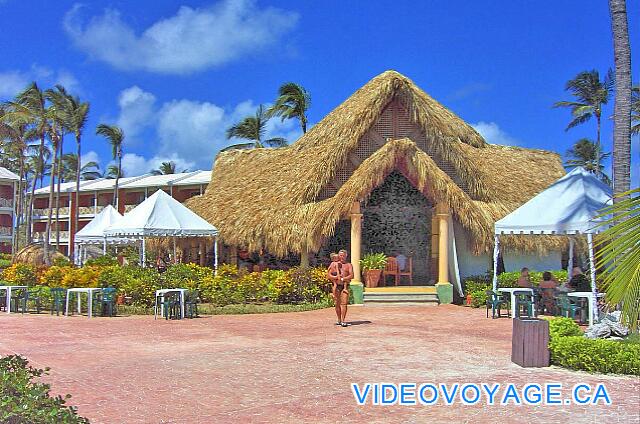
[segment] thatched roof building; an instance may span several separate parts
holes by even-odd
[[[31,243],[26,246],[15,254],[12,260],[12,263],[23,263],[35,265],[45,265],[45,260],[44,251],[42,243]],[[49,250],[49,263],[53,263],[54,260],[66,258],[63,254],[53,250]]]
[[[472,127],[420,89],[409,79],[395,71],[387,71],[375,77],[330,113],[294,144],[284,148],[224,152],[217,156],[212,173],[212,179],[205,193],[189,200],[186,204],[219,229],[221,238],[228,244],[255,250],[263,248],[278,255],[316,250],[333,234],[338,221],[349,218],[354,202],[366,202],[369,195],[393,171],[399,172],[434,205],[444,205],[467,233],[471,251],[478,255],[493,248],[493,222],[514,210],[565,173],[559,155],[546,151],[488,144]],[[505,246],[525,250],[561,247],[562,239],[513,237],[504,241]]]

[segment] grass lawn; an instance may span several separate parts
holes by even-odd
[[[236,304],[221,306],[205,303],[198,305],[198,313],[204,315],[226,315],[249,314],[258,314],[288,312],[300,312],[328,308],[334,305],[330,302],[307,303],[297,304],[278,304],[266,302],[265,303],[247,304]],[[119,305],[118,310],[119,315],[153,315],[153,308],[136,306]]]

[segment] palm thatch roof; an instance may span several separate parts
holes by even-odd
[[[409,79],[394,71],[387,71],[373,79],[329,114],[293,145],[283,148],[222,152],[216,159],[211,181],[205,193],[189,200],[187,205],[219,229],[221,239],[227,243],[255,250],[263,248],[280,255],[307,250],[315,251],[333,233],[338,220],[348,218],[353,201],[365,201],[373,189],[382,183],[389,173],[397,169],[432,202],[447,204],[455,218],[471,235],[471,248],[474,253],[487,252],[493,247],[493,222],[514,210],[565,173],[559,156],[552,152],[488,144],[474,129],[419,88]],[[369,155],[354,163],[354,154],[388,105],[394,101],[399,103],[415,130],[405,136],[378,141],[379,146]],[[557,248],[565,241],[558,237],[537,238],[505,237],[505,245],[524,250],[544,251],[549,248]],[[322,199],[323,188],[335,183],[337,172],[351,166],[352,172],[330,197]],[[443,162],[449,170],[442,169]]]
[[[12,260],[12,263],[23,263],[35,265],[45,265],[44,255],[44,251],[42,243],[31,243],[26,246],[15,254]],[[50,248],[49,253],[49,263],[53,263],[53,261],[59,258],[66,258],[63,254],[57,251],[53,248]]]

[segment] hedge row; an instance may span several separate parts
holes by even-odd
[[[476,308],[484,306],[487,300],[486,291],[492,289],[492,275],[480,275],[469,277],[464,281],[465,294],[471,296],[471,306]],[[498,275],[498,288],[506,288],[517,287],[517,281],[520,275],[519,271],[507,272]],[[556,270],[550,272],[559,284],[563,284],[567,282],[567,270]],[[536,287],[542,280],[543,272],[533,271],[529,272],[531,283]]]
[[[549,320],[550,330],[550,341],[549,346],[551,363],[566,368],[591,372],[640,375],[640,343],[625,342],[613,340],[595,339],[586,339],[578,325],[572,320],[568,318],[554,318]]]
[[[50,298],[48,288],[53,287],[116,287],[119,293],[129,297],[134,306],[152,306],[155,300],[155,290],[162,288],[178,287],[199,291],[202,301],[220,306],[235,304],[268,301],[279,303],[313,303],[326,300],[331,286],[326,278],[326,271],[320,268],[304,269],[294,268],[288,271],[274,270],[250,273],[239,271],[236,266],[222,265],[217,275],[209,268],[193,264],[178,264],[169,266],[165,272],[159,273],[156,269],[114,265],[108,259],[89,263],[81,268],[65,264],[39,268],[25,264],[15,264],[3,271],[1,277],[10,284],[26,285],[34,288],[46,302]]]

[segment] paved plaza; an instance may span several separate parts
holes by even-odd
[[[347,328],[335,327],[333,309],[307,312],[257,315],[227,315],[177,321],[155,320],[147,316],[107,318],[59,317],[13,314],[0,316],[0,355],[18,353],[27,357],[36,367],[51,367],[50,381],[53,393],[71,393],[80,413],[96,423],[324,422],[329,423],[421,422],[584,423],[640,423],[640,380],[636,377],[593,375],[553,367],[542,369],[524,369],[510,362],[511,323],[509,319],[492,320],[484,318],[484,311],[448,305],[433,307],[352,307],[348,318],[355,324]],[[488,406],[483,402],[469,407],[458,402],[451,406],[443,405],[389,406],[357,405],[351,390],[351,383],[363,384],[376,382],[453,384],[478,383],[515,383],[519,388],[529,383],[562,383],[568,393],[576,383],[605,384],[612,401],[610,406]]]

